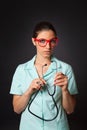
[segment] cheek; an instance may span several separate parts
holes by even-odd
[[[37,52],[43,52],[43,47],[37,46],[36,45]]]
[[[51,48],[52,52],[54,51],[55,47],[53,47]]]

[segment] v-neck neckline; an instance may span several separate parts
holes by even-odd
[[[46,66],[42,66],[42,68],[39,75],[39,72],[38,67],[35,66],[35,63],[34,66],[34,67],[39,78],[45,77],[43,76],[45,75],[51,70],[53,69],[51,67],[52,63],[50,63],[50,64],[45,72],[43,74],[43,68]],[[51,69],[50,70],[50,68],[51,68]]]

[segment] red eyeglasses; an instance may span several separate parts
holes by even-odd
[[[41,39],[34,38],[34,40],[38,42],[39,46],[44,47],[48,44],[46,43],[50,43],[51,46],[54,47],[56,46],[59,40],[57,37],[55,38],[53,38],[49,40],[43,39],[45,38],[39,38]]]

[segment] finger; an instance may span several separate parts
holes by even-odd
[[[55,78],[60,76],[64,76],[65,75],[61,72],[57,72],[59,73],[56,73]]]
[[[42,78],[40,78],[41,81],[45,84],[46,84],[46,81]]]
[[[65,78],[66,76],[66,75],[62,73],[57,73],[59,74],[55,77],[58,78]]]
[[[68,83],[68,81],[65,77],[64,79],[61,79],[54,81],[55,86],[56,85],[60,85],[58,86],[63,85],[69,84]]]
[[[37,81],[36,83],[40,88],[44,86],[44,83],[40,81]]]

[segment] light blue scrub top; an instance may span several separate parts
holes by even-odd
[[[56,86],[56,92],[54,96],[54,98],[57,104],[59,112],[57,118],[52,121],[44,121],[36,117],[30,113],[29,114],[28,108],[28,104],[26,108],[22,113],[21,116],[20,125],[19,129],[22,130],[69,130],[69,125],[67,120],[67,116],[62,106],[62,95],[61,88],[58,86]],[[38,78],[38,76],[34,63],[36,56],[34,56],[31,60],[25,63],[18,66],[13,76],[10,92],[10,94],[22,95],[28,88],[33,79]],[[72,68],[69,64],[66,63],[61,61],[54,57],[52,57],[52,61],[53,61],[49,67],[49,68],[45,74],[43,76],[46,81],[48,85],[48,90],[49,88],[50,93],[52,93],[54,89],[53,82],[56,72],[61,72],[66,75],[67,75],[69,81],[68,84],[68,89],[71,95],[72,94],[77,94],[78,92],[77,88],[74,74]],[[30,110],[37,115],[43,118],[50,119],[52,119],[56,114],[56,109],[53,101],[51,96],[49,96],[49,95],[46,88],[42,90],[38,92],[38,94],[34,100],[31,105]]]

